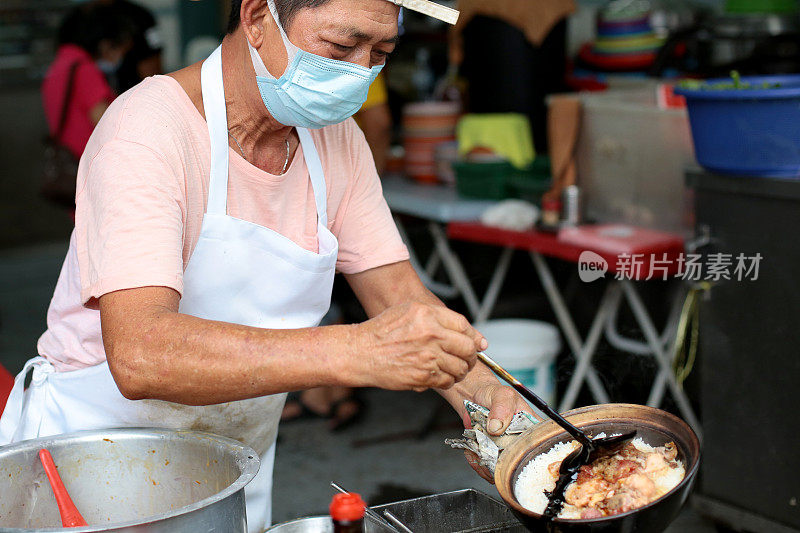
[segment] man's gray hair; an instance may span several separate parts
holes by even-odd
[[[288,27],[299,10],[306,8],[314,8],[325,4],[330,0],[274,0],[275,5],[281,25],[288,31]],[[240,13],[242,0],[232,0],[231,5],[231,11],[227,31],[228,34],[232,33],[239,27],[240,21]]]

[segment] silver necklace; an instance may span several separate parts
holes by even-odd
[[[284,165],[281,174],[285,174],[287,170],[289,164],[290,154],[290,145],[288,137],[285,139],[286,147],[286,157]],[[232,138],[239,149],[243,158],[247,160],[243,151],[242,147],[236,138],[231,132],[232,131],[228,130],[228,135]]]

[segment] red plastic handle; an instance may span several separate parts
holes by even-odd
[[[77,509],[69,495],[59,475],[50,452],[45,449],[41,449],[39,453],[40,459],[53,491],[61,517],[63,527],[78,527],[88,525]]]

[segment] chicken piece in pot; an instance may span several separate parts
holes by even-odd
[[[662,447],[656,448],[658,453],[662,454],[664,458],[667,462],[671,462],[676,460],[677,456],[677,448],[674,442],[668,442]]]
[[[565,501],[569,504],[578,507],[594,507],[599,503],[605,499],[610,488],[609,484],[602,477],[595,474],[590,466],[582,466],[579,472],[576,481],[569,485],[565,493]]]
[[[664,469],[668,467],[668,464],[663,455],[659,453],[653,453],[646,456],[645,461],[645,466],[644,471],[648,473],[654,473]]]
[[[677,449],[674,443],[670,442],[665,445],[649,451],[640,450],[630,442],[612,456],[602,457],[590,465],[582,466],[575,481],[568,486],[565,493],[565,500],[573,512],[578,512],[580,517],[586,519],[598,518],[626,512],[642,507],[662,496],[664,491],[658,488],[656,480],[675,468],[681,467],[677,461]],[[548,466],[549,473],[556,478],[559,472],[560,462],[554,462]]]

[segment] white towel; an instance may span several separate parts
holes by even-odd
[[[532,204],[521,200],[506,200],[486,210],[481,217],[481,222],[485,225],[513,231],[528,231],[532,229],[539,219],[540,213],[539,209]]]

